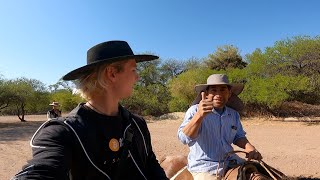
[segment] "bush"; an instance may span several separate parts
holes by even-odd
[[[169,108],[170,112],[177,112],[186,111],[193,101],[197,95],[194,88],[196,84],[199,84],[206,83],[207,77],[217,71],[211,70],[207,68],[208,69],[202,69],[198,68],[200,69],[193,69],[185,72],[181,74],[175,78],[170,81],[168,87],[172,97],[173,97],[169,103]]]
[[[158,116],[169,112],[168,109],[168,103],[171,97],[166,87],[160,84],[152,84],[145,87],[141,86],[136,86],[133,93],[132,97],[129,98],[125,100],[123,100],[122,104],[131,111],[138,114],[143,115],[149,115]]]
[[[278,74],[273,77],[266,78],[252,77],[248,78],[245,87],[244,91],[241,95],[243,101],[248,104],[255,104],[267,107],[271,109],[278,108],[283,102],[288,101],[294,99],[290,96],[293,92],[304,91],[308,91],[309,84],[308,78],[301,76],[293,77],[280,75]]]
[[[75,108],[79,103],[84,101],[85,100],[81,98],[80,95],[76,94],[74,94],[68,90],[66,89],[60,89],[62,90],[57,90],[57,91],[51,94],[51,100],[50,104],[53,101],[58,101],[61,105],[61,110],[64,112],[69,112]]]

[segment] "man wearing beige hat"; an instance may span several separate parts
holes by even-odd
[[[195,89],[198,95],[186,113],[183,122],[178,130],[178,137],[181,142],[188,145],[190,149],[188,157],[188,169],[195,180],[204,179],[218,179],[218,175],[222,175],[224,166],[223,162],[225,154],[233,150],[232,143],[245,150],[246,151],[248,160],[253,159],[259,160],[263,157],[248,140],[241,124],[240,119],[239,111],[243,109],[243,103],[237,95],[241,93],[244,87],[243,84],[235,84],[229,83],[227,76],[223,74],[213,74],[208,77],[207,84],[201,84],[196,86]],[[235,155],[229,159],[234,163],[238,163],[242,160]],[[230,162],[224,162],[227,164]]]
[[[52,109],[47,112],[47,119],[50,120],[54,118],[61,117],[61,110],[59,110],[60,105],[59,102],[56,102],[54,101],[50,104],[48,105],[52,106]]]

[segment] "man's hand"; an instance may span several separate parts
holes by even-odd
[[[262,156],[256,149],[248,140],[246,137],[242,137],[244,138],[240,138],[234,143],[239,147],[244,149],[244,150],[247,154],[246,153],[246,158],[248,158],[248,161],[252,159],[258,160],[258,161],[262,159]]]
[[[259,161],[263,158],[261,154],[259,153],[261,152],[259,152],[255,149],[248,151],[246,157],[246,159],[247,157],[249,162],[252,158],[253,159],[258,160]]]
[[[213,102],[213,95],[209,94],[206,98],[205,92],[201,92],[201,96],[202,98],[200,102],[199,103],[198,108],[198,112],[201,118],[202,117],[203,117],[209,113],[212,112],[213,107],[214,109]]]
[[[210,95],[206,97],[205,92],[201,92],[201,98],[202,98],[198,105],[198,109],[197,112],[192,118],[189,123],[187,123],[185,127],[182,129],[183,133],[191,138],[196,138],[198,135],[199,129],[201,126],[202,121],[206,115],[212,112],[213,106],[213,95]]]

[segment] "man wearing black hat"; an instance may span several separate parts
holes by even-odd
[[[144,119],[131,113],[119,104],[120,100],[131,96],[134,84],[138,81],[138,75],[136,69],[136,63],[140,62],[153,60],[159,57],[151,55],[134,55],[129,45],[124,41],[109,41],[97,45],[88,50],[87,55],[87,65],[83,66],[68,73],[61,79],[66,80],[74,80],[77,86],[78,92],[88,101],[77,106],[67,117],[50,120],[43,124],[36,132],[32,138],[30,143],[33,151],[33,159],[31,159],[21,172],[20,172],[13,178],[17,179],[153,179],[168,179],[160,166],[152,149],[150,134]]]

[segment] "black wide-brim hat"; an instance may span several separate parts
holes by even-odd
[[[149,61],[154,60],[159,58],[158,56],[142,54],[140,55],[135,55],[127,42],[123,41],[108,41],[96,45],[91,48],[87,51],[87,65],[81,67],[74,70],[73,70],[62,77],[63,80],[74,80],[79,78],[84,75],[91,73],[93,69],[97,66],[104,64],[109,64],[120,61],[132,59],[135,59],[137,63],[145,61]]]

